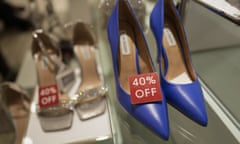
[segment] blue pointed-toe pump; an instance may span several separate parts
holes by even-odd
[[[139,121],[148,128],[164,139],[167,140],[169,136],[169,131],[168,116],[166,102],[163,94],[162,102],[152,102],[141,104],[131,104],[130,95],[130,88],[128,84],[128,76],[132,75],[155,72],[155,70],[145,38],[141,27],[128,1],[124,0],[117,0],[115,6],[109,19],[108,26],[108,38],[111,46],[112,56],[114,71],[117,93],[118,100],[124,109],[132,116]]]
[[[172,0],[158,0],[151,14],[150,19],[150,24],[156,40],[158,48],[158,57],[160,72],[161,85],[166,97],[168,103],[173,106],[185,115],[199,124],[203,126],[206,126],[208,122],[207,114],[204,100],[200,84],[197,76],[192,65],[189,50],[187,41],[183,26],[181,22],[180,17],[177,10],[174,5]]]

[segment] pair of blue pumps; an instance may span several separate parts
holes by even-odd
[[[141,104],[131,104],[130,95],[130,89],[128,85],[128,75],[156,72],[144,34],[131,6],[127,0],[117,0],[115,6],[109,19],[108,28],[108,36],[112,52],[112,56],[114,69],[114,73],[117,90],[117,96],[120,103],[128,113],[148,128],[161,137],[166,140],[169,138],[169,127],[167,107],[167,103],[171,104],[175,108],[194,121],[203,126],[207,126],[208,120],[203,95],[197,76],[192,65],[189,51],[184,29],[181,22],[180,17],[172,1],[173,0],[158,0],[151,14],[150,20],[151,28],[156,39],[160,74],[159,73],[161,87],[163,98],[161,102],[152,102]],[[171,30],[171,34],[176,38],[173,42],[177,46],[170,48],[173,52],[176,48],[179,52],[179,54],[175,53],[171,54],[171,50],[166,50],[164,43],[164,30],[166,27]],[[175,76],[168,73],[173,73],[181,69],[189,77],[190,81],[186,83],[176,82],[169,80]],[[174,58],[180,58],[178,62],[174,62]],[[120,48],[125,46],[126,48]]]

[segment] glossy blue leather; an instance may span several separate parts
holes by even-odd
[[[164,0],[158,0],[151,14],[150,19],[150,24],[157,43],[158,51],[158,57],[160,72],[160,76],[162,89],[164,92],[168,103],[170,104],[192,120],[203,126],[206,126],[208,122],[208,119],[204,100],[203,95],[199,81],[195,72],[194,71],[196,78],[192,83],[186,84],[177,84],[169,82],[165,77],[167,71],[168,65],[168,59],[165,51],[164,50],[162,42],[163,37],[164,21],[164,13],[166,10],[170,13],[171,13],[173,14],[171,15],[176,17],[170,19],[174,19],[179,22],[174,24],[177,28],[175,29],[180,30],[182,30],[184,36],[186,41],[186,38],[184,30],[184,29],[181,22],[180,17],[177,10],[174,5],[173,2],[167,3],[172,5],[170,10],[168,6],[168,9],[164,10],[165,7],[166,9],[166,5],[164,4]],[[161,58],[162,57],[164,61],[164,70],[166,71],[161,70],[162,65]],[[182,41],[180,41],[180,46],[183,46]],[[190,54],[188,49],[188,57],[190,57]],[[191,68],[193,69],[192,65]],[[180,34],[177,35],[180,36]]]
[[[116,1],[116,4],[109,19],[108,26],[108,38],[110,43],[112,54],[113,65],[114,69],[114,73],[116,85],[117,96],[118,100],[124,109],[132,116],[152,131],[159,136],[166,140],[169,138],[169,128],[168,117],[166,100],[163,94],[163,98],[162,102],[154,102],[142,104],[137,104],[135,105],[131,104],[130,95],[130,94],[125,91],[124,90],[121,86],[119,82],[118,75],[118,63],[119,41],[119,9],[121,9],[120,5],[119,5],[119,1],[122,2],[128,7],[129,11],[130,12],[134,15],[132,21],[137,21],[137,25],[138,25],[137,29],[140,29],[142,37],[144,38],[144,42],[146,43],[146,41],[140,25],[128,1],[124,0],[123,0]],[[136,62],[136,65],[138,73],[140,73],[138,62]],[[148,47],[147,49],[149,56],[150,54]],[[150,60],[152,64],[153,66],[152,60]],[[138,51],[140,50],[135,50]]]

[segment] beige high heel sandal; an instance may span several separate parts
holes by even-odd
[[[56,63],[60,61],[61,61],[61,54],[59,50],[53,44],[48,36],[40,30],[38,30],[34,32],[33,37],[32,48],[32,52],[36,66],[38,79],[38,87],[40,88],[49,87],[47,86],[57,85],[56,78],[56,72],[59,71],[60,67],[57,67]],[[73,116],[73,112],[71,108],[71,102],[68,96],[62,92],[58,89],[59,100],[59,104],[53,106],[45,107],[38,107],[37,111],[41,126],[44,131],[54,131],[68,129],[71,127],[72,123]]]
[[[98,65],[96,60],[95,49],[95,42],[93,37],[88,26],[82,22],[78,22],[74,25],[73,34],[74,52],[77,59],[79,63],[81,70],[81,83],[78,89],[77,94],[79,98],[78,97],[79,100],[75,106],[78,115],[81,120],[86,120],[95,117],[104,113],[105,111],[105,102],[104,100],[105,94],[107,90],[104,86],[103,80],[102,80],[98,70]]]

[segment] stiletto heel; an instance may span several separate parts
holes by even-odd
[[[142,29],[128,1],[124,0],[117,0],[111,16],[108,23],[108,37],[111,47],[115,79],[117,92],[117,97],[120,103],[127,112],[132,116],[139,121],[148,128],[158,135],[164,139],[168,139],[169,135],[169,130],[167,109],[166,102],[164,96],[161,102],[150,102],[142,104],[132,104],[130,98],[130,87],[128,83],[129,82],[128,78],[132,75],[147,73],[155,72],[155,70]]]
[[[38,97],[40,98],[40,90],[43,89],[50,87],[57,87],[56,77],[56,73],[60,68],[56,66],[55,62],[57,62],[61,61],[61,54],[59,50],[53,44],[50,39],[43,31],[39,30],[38,30],[33,33],[32,52],[34,60],[36,65],[38,80],[38,85],[39,93]],[[55,105],[43,107],[38,107],[37,109],[38,117],[40,121],[41,126],[44,131],[53,131],[62,130],[70,128],[72,124],[73,112],[71,108],[69,103],[70,101],[68,97],[62,93],[60,89],[53,89],[58,91],[57,92],[60,100]],[[54,97],[56,98],[55,100],[59,98]],[[40,104],[40,100],[39,98],[39,102]]]
[[[201,87],[198,80],[197,74],[196,74],[192,65],[186,36],[184,30],[183,26],[181,23],[180,17],[172,1],[173,0],[158,0],[151,14],[150,18],[150,22],[152,30],[155,36],[158,48],[158,58],[160,71],[161,83],[164,93],[166,94],[167,102],[172,105],[188,117],[201,125],[206,126],[208,122],[207,114]]]
[[[97,63],[95,52],[96,52],[95,47],[95,40],[92,34],[88,25],[82,22],[77,22],[74,26],[73,34],[74,52],[81,69],[81,83],[77,91],[78,99],[79,99],[76,105],[75,106],[76,111],[78,115],[81,120],[86,120],[100,115],[104,113],[106,108],[105,99],[105,95],[107,91],[107,90],[104,86],[104,84],[103,80],[99,71],[100,68],[98,62]]]

